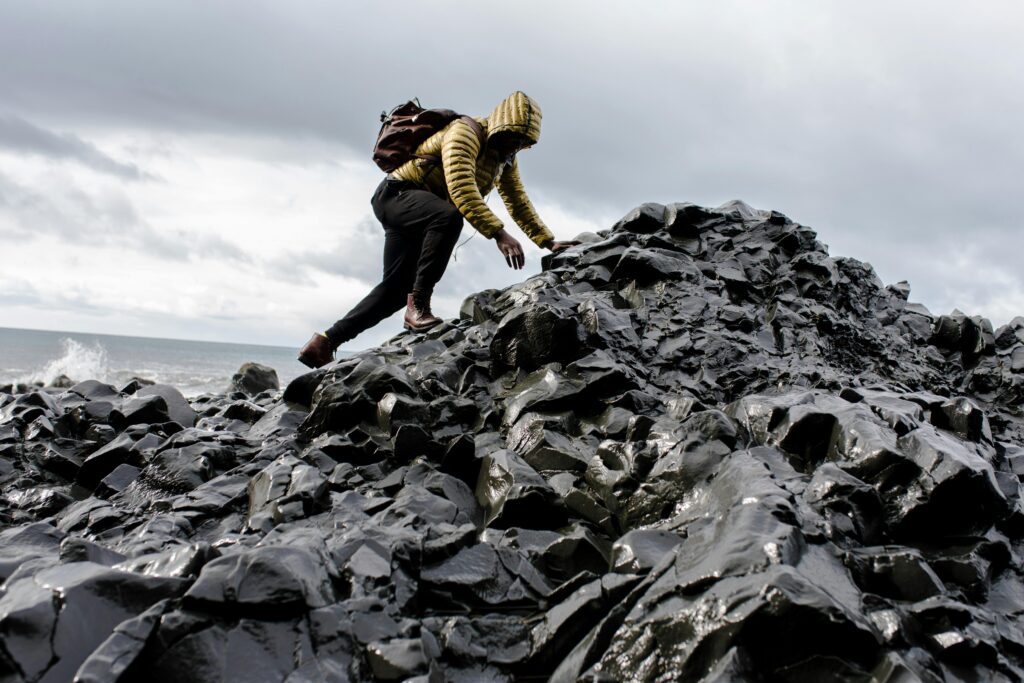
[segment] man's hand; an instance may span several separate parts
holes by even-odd
[[[495,235],[495,241],[499,250],[504,256],[509,267],[515,269],[523,269],[525,259],[521,244],[503,229]]]
[[[573,246],[579,245],[581,241],[556,241],[551,243],[548,247],[552,253],[557,253]]]

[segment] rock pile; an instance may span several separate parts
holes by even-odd
[[[67,389],[0,396],[0,581],[0,678],[6,681],[510,681],[1007,681],[1024,679],[1023,476],[1024,318],[995,331],[984,318],[934,315],[909,302],[906,283],[885,287],[865,263],[830,256],[811,230],[780,215],[734,202],[712,210],[688,204],[640,206],[611,228],[544,262],[544,272],[503,291],[486,291],[467,298],[459,318],[422,335],[407,335],[294,380],[282,393],[272,383],[235,383],[241,391],[186,401],[172,387],[79,383]]]

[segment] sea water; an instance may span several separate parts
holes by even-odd
[[[50,384],[63,374],[75,382],[93,378],[119,387],[135,377],[175,386],[186,396],[225,392],[232,376],[244,362],[255,362],[275,368],[282,387],[293,378],[310,370],[296,361],[297,348],[208,342],[4,328],[0,327],[0,385],[39,382]]]

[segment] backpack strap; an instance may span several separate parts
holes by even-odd
[[[463,115],[458,118],[468,124],[477,136],[480,143],[480,150],[478,154],[478,158],[483,153],[486,140],[486,136],[482,126],[475,118],[467,115]],[[439,165],[442,161],[439,155],[419,155],[417,154],[412,157],[420,159],[430,162],[431,167]]]
[[[481,150],[482,151],[486,142],[485,135],[482,125],[474,118],[468,115],[464,115],[459,118],[466,122],[474,131],[479,139]]]

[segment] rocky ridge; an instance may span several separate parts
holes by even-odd
[[[733,202],[711,210],[690,204],[645,204],[578,247],[545,260],[544,271],[521,284],[468,297],[458,318],[422,335],[405,335],[295,380],[282,392],[239,380],[231,393],[186,400],[172,387],[82,382],[63,390],[0,394],[0,681],[333,681],[360,680],[478,681],[1007,681],[1024,679],[1021,477],[1024,473],[1024,318],[996,330],[984,319],[957,313],[940,317],[909,301],[906,283],[885,287],[865,263],[829,255],[812,230],[780,215]]]

